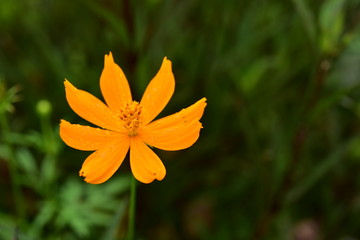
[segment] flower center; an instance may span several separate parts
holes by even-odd
[[[120,120],[122,120],[125,128],[129,131],[128,134],[130,136],[136,136],[138,133],[138,129],[141,123],[141,119],[140,118],[142,106],[140,106],[138,102],[134,101],[129,104],[128,102],[123,109],[120,109]]]

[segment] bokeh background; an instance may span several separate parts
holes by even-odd
[[[99,79],[103,66],[104,55],[112,51],[116,62],[122,67],[130,83],[135,99],[140,99],[145,88],[160,66],[164,55],[172,60],[176,83],[175,94],[161,116],[176,112],[205,96],[209,101],[202,120],[203,127],[200,138],[194,146],[186,150],[171,152],[155,150],[167,167],[167,175],[164,181],[137,185],[136,239],[176,240],[189,239],[243,239],[247,240],[268,239],[320,240],[325,239],[356,240],[360,237],[360,0],[249,0],[146,0],[142,1],[120,0],[86,0],[72,1],[50,0],[0,0],[0,239],[36,240],[41,239],[123,239],[126,235],[129,195],[130,167],[127,159],[110,181],[100,185],[88,185],[78,175],[78,171],[89,152],[78,151],[64,145],[57,134],[60,118],[75,123],[88,124],[72,112],[65,99],[63,81],[66,77],[76,86],[89,92],[102,99],[99,87]]]

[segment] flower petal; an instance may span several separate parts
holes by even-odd
[[[106,129],[117,131],[123,130],[122,125],[121,127],[120,122],[116,117],[116,116],[105,104],[95,97],[87,92],[78,89],[72,85],[69,81],[65,80],[64,85],[65,85],[66,95],[67,100],[70,106],[73,110],[77,114],[84,119],[94,124]]]
[[[162,65],[160,69],[156,75],[151,81],[147,87],[143,96],[140,103],[143,107],[143,124],[145,125],[153,120],[164,108],[167,104],[170,99],[171,98],[175,88],[175,80],[172,72],[171,61],[165,57],[163,60]]]
[[[130,156],[130,163],[133,174],[136,179],[141,182],[146,183],[151,183],[154,179],[161,180],[166,176],[166,170],[162,162],[158,156],[140,139],[140,138],[136,137],[131,139]]]
[[[77,124],[72,124],[64,120],[61,120],[60,127],[60,136],[65,143],[69,146],[76,149],[86,151],[92,151],[97,150],[107,144],[115,138],[119,133],[117,133],[110,131],[92,127],[79,125]]]
[[[121,68],[115,63],[111,52],[107,55],[105,55],[104,66],[100,79],[100,87],[104,98],[106,102],[109,107],[113,112],[117,112],[124,107],[125,103],[131,103],[132,99],[130,88],[127,80]]]
[[[197,140],[199,136],[200,130],[203,127],[199,121],[203,114],[206,103],[206,98],[203,98],[191,106],[176,113],[153,122],[143,127],[139,135],[143,141],[150,145],[160,149],[167,150],[179,150],[187,148],[194,144]]]
[[[86,182],[94,184],[99,184],[104,182],[108,180],[117,170],[120,166],[124,159],[128,151],[130,143],[128,136],[124,135],[105,146],[105,147],[98,150],[93,153],[85,160],[79,173],[80,176],[84,176]]]

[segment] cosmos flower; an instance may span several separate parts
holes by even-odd
[[[84,162],[79,173],[88,183],[97,184],[105,182],[115,173],[122,163],[130,148],[130,164],[133,175],[139,182],[150,183],[156,179],[161,180],[166,176],[166,170],[161,160],[150,147],[171,151],[184,149],[189,147],[197,141],[202,125],[199,121],[203,114],[206,103],[206,98],[202,98],[194,104],[172,115],[153,121],[156,116],[164,109],[173,94],[175,86],[175,80],[172,72],[171,61],[165,57],[160,69],[154,78],[150,81],[140,102],[133,100],[128,82],[122,70],[114,61],[111,52],[105,56],[104,68],[100,78],[100,88],[106,104],[87,92],[77,89],[68,80],[64,81],[67,102],[76,114],[100,128],[73,124],[61,119],[60,128],[60,135],[63,141],[69,146],[76,149],[86,151],[94,151]]]

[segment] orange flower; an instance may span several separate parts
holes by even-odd
[[[87,157],[79,173],[88,183],[97,184],[107,181],[121,165],[130,148],[130,164],[133,175],[139,181],[150,184],[154,179],[161,180],[165,177],[166,170],[161,160],[148,146],[170,151],[188,148],[197,141],[202,126],[199,121],[203,114],[206,103],[205,97],[189,107],[184,109],[179,112],[152,122],[168,103],[174,91],[175,81],[172,71],[171,62],[165,57],[159,71],[149,84],[140,102],[133,101],[128,82],[122,70],[114,61],[111,52],[105,58],[104,68],[100,78],[100,88],[106,104],[87,92],[75,88],[69,81],[65,80],[66,99],[74,112],[84,119],[100,127],[98,128],[73,124],[61,119],[60,128],[60,135],[63,141],[69,146],[76,149],[86,151],[96,151]]]

